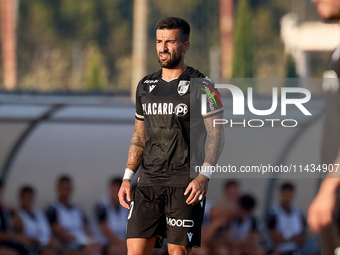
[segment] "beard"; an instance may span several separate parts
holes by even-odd
[[[158,55],[158,61],[162,68],[166,68],[169,69],[175,68],[181,62],[182,58],[182,54],[178,54],[175,52],[172,54],[168,52],[165,54],[169,54],[169,59],[165,60],[161,60],[159,55],[165,52],[160,52]]]

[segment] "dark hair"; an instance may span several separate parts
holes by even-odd
[[[110,186],[117,185],[121,186],[122,182],[122,178],[115,177],[111,179],[110,182]]]
[[[281,189],[279,190],[283,191],[285,190],[294,191],[294,189],[295,189],[293,184],[288,182],[285,183],[284,182],[281,186]]]
[[[256,206],[256,202],[254,198],[252,197],[254,196],[248,195],[244,195],[239,198],[239,203],[240,207],[247,210],[251,210]]]
[[[24,186],[20,189],[20,193],[19,193],[21,197],[24,193],[29,193],[34,194],[34,188],[30,186],[26,185],[28,186]]]
[[[173,29],[179,29],[181,32],[181,37],[183,42],[189,41],[190,29],[190,27],[188,23],[184,20],[180,18],[176,17],[167,17],[159,20],[156,25],[156,29],[161,29],[159,30],[166,29],[170,30]]]
[[[1,189],[4,185],[4,183],[3,179],[0,179],[0,187]]]
[[[231,186],[239,186],[239,183],[235,180],[229,180],[225,182],[224,187],[225,188],[229,188]]]
[[[71,177],[67,175],[63,175],[59,177],[57,183],[60,184],[60,183],[65,181],[72,182]]]

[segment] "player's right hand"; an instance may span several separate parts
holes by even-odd
[[[123,180],[122,184],[119,191],[118,196],[120,203],[122,206],[128,209],[130,209],[131,195],[131,182],[128,180]]]
[[[315,232],[319,232],[324,228],[328,226],[332,221],[332,214],[334,209],[335,203],[335,192],[330,192],[322,190],[320,190],[310,206],[308,212],[308,224],[312,231]]]

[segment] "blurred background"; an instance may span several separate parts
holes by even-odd
[[[191,26],[191,47],[186,57],[187,63],[213,79],[232,78],[322,78],[332,52],[340,42],[340,27],[336,24],[321,23],[314,4],[309,0],[171,0],[167,1],[139,0],[1,0],[0,105],[0,175],[4,183],[4,202],[16,208],[19,188],[27,184],[34,186],[37,194],[36,207],[43,210],[55,199],[56,179],[63,174],[71,175],[74,182],[73,201],[84,209],[87,215],[92,215],[94,204],[107,193],[109,178],[122,176],[125,166],[134,123],[134,94],[138,81],[147,74],[159,70],[155,46],[155,24],[161,17],[174,16],[184,18]],[[246,128],[239,132],[235,129],[226,131],[226,150],[230,151],[230,155],[249,155],[260,160],[264,158],[273,164],[290,163],[296,156],[308,163],[310,159],[320,163],[320,146],[323,127],[323,114],[324,98],[321,84],[310,86],[307,82],[293,86],[303,86],[312,92],[313,117],[295,129],[278,133],[266,129],[259,133]],[[279,203],[279,185],[288,180],[296,186],[295,201],[305,216],[320,183],[320,179],[297,179],[274,175],[266,179],[238,179],[242,193],[251,193],[258,202],[254,214],[260,219],[266,218],[273,204]],[[278,85],[265,83],[255,85],[254,105],[267,107],[271,105],[272,88]],[[227,179],[213,179],[208,197],[212,205],[218,205],[224,198],[224,185]],[[230,95],[222,93],[226,101]],[[316,238],[312,234],[308,232],[309,238]]]

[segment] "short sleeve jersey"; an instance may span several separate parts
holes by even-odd
[[[179,77],[170,81],[165,81],[162,77],[162,70],[145,77],[139,82],[136,93],[136,119],[144,121],[145,131],[145,144],[140,171],[140,177],[138,185],[146,186],[151,185],[160,185],[174,187],[186,187],[190,181],[190,164],[199,166],[203,164],[204,156],[204,146],[207,134],[204,124],[204,119],[213,116],[222,112],[223,108],[219,95],[210,79],[192,67],[188,67]],[[206,102],[206,110],[204,115],[201,114],[201,94],[205,94],[209,91]],[[190,145],[190,138],[193,140]]]

